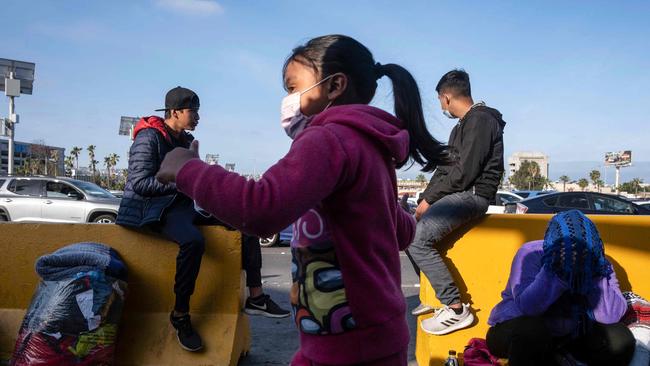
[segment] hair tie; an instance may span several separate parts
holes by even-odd
[[[383,65],[381,63],[377,62],[376,62],[374,66],[374,68],[376,79],[380,79],[382,77],[386,75],[385,69]]]

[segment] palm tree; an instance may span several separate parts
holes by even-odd
[[[79,147],[75,146],[71,149],[71,156],[75,157],[74,158],[75,164],[75,169],[79,170],[78,169],[78,164],[79,156],[83,149]]]
[[[54,172],[53,176],[58,176],[59,174],[58,170],[59,154],[60,154],[59,150],[55,149],[54,149],[50,151],[50,156],[51,160],[53,163],[53,170]],[[50,159],[48,159],[48,164],[50,161]]]
[[[529,186],[529,190],[532,190],[532,186],[535,184],[535,180],[538,175],[540,170],[539,165],[535,162],[531,162],[528,166],[528,172],[530,176]]]
[[[590,178],[592,182],[597,188],[598,192],[600,192],[600,182],[603,182],[599,179],[601,178],[601,173],[597,170],[592,170],[589,174]]]
[[[554,187],[553,181],[546,177],[542,177],[545,189],[549,189],[555,190],[555,185]]]
[[[561,175],[559,179],[563,184],[563,192],[566,192],[566,182],[567,184],[570,180],[570,177],[569,177],[566,175]]]
[[[118,155],[114,153],[110,154],[104,158],[104,163],[107,169],[108,178],[107,181],[109,187],[111,186],[112,182],[113,173],[114,173],[113,169],[117,164],[119,160],[119,155]]]
[[[578,186],[584,191],[585,189],[589,184],[588,180],[584,178],[583,178],[578,181]]]
[[[638,194],[639,188],[641,188],[641,184],[643,183],[643,179],[638,178],[634,178],[630,183],[631,183],[631,185],[635,190],[635,195]]]
[[[106,156],[104,159],[104,163],[106,167],[107,171],[107,174],[110,181],[111,173],[111,161],[110,156]]]
[[[87,149],[89,156],[90,164],[90,168],[94,179],[96,172],[96,166],[99,162],[95,159],[95,152],[96,146],[94,145],[88,145]]]
[[[111,164],[114,168],[116,166],[120,159],[120,156],[115,153],[113,153],[109,155],[109,156],[111,160]]]
[[[66,171],[66,175],[70,174],[72,169],[74,168],[75,161],[75,157],[71,154],[71,155],[65,157],[64,162],[65,169]]]

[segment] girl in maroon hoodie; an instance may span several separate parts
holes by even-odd
[[[179,148],[166,155],[157,179],[176,182],[177,188],[219,219],[247,233],[259,236],[275,234],[294,221],[294,226],[291,300],[301,339],[300,349],[293,358],[292,365],[406,365],[409,334],[405,316],[405,301],[402,295],[399,252],[407,247],[414,235],[416,221],[397,204],[396,178],[395,169],[414,161],[423,166],[423,171],[432,171],[446,157],[444,148],[426,129],[418,86],[410,73],[399,65],[376,63],[370,51],[354,39],[339,34],[315,38],[292,51],[283,68],[284,86],[288,93],[282,102],[282,126],[294,141],[287,155],[263,174],[259,181],[249,180],[217,165],[209,166],[198,159],[198,143],[189,150]],[[368,105],[375,93],[378,79],[386,76],[392,81],[396,116]]]

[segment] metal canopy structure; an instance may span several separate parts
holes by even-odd
[[[31,95],[33,91],[33,84],[35,76],[35,63],[12,60],[0,58],[0,89],[5,90],[5,79],[10,79],[11,72],[15,73],[12,78],[20,80],[20,94],[27,94]]]

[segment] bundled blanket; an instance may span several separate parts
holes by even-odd
[[[125,298],[127,270],[119,255],[110,247],[97,243],[79,243],[64,247],[51,254],[39,258],[36,264],[36,270],[42,279],[29,307],[20,329],[11,364],[16,366],[29,365],[112,365],[118,326]]]
[[[101,271],[110,276],[125,281],[127,276],[127,270],[118,253],[113,249],[103,244],[87,242],[68,245],[58,250],[51,254],[40,257],[36,263],[36,271],[43,280],[48,281],[55,281],[70,278],[80,272],[97,271]]]

